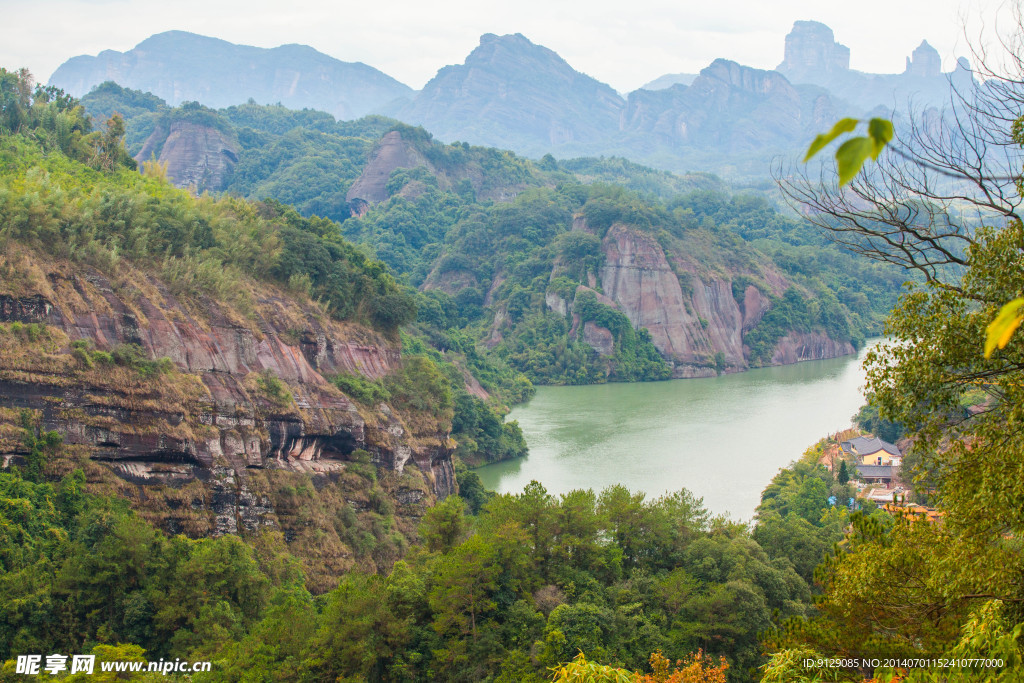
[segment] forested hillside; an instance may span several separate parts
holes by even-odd
[[[731,195],[722,181],[707,175],[674,176],[617,159],[529,160],[491,148],[438,143],[425,131],[376,117],[342,124],[321,113],[247,104],[216,111],[192,104],[174,110],[108,83],[87,96],[83,103],[99,117],[121,107],[136,112],[126,125],[140,161],[151,157],[167,164],[169,175],[204,180],[190,184],[260,198],[268,196],[341,221],[344,236],[371,249],[403,282],[419,290],[417,331],[436,348],[485,357],[538,383],[583,383],[693,376],[851,353],[868,334],[875,334],[900,285],[894,275],[832,248],[803,222],[784,216],[758,195]]]
[[[424,130],[376,117],[342,124],[321,113],[247,104],[217,111],[191,103],[174,109],[149,96],[107,84],[86,99],[103,123],[57,89],[32,88],[29,74],[0,71],[4,106],[0,129],[0,437],[0,599],[10,608],[0,632],[1,676],[14,677],[11,656],[27,652],[93,652],[102,659],[212,659],[215,668],[193,680],[545,681],[576,666],[637,682],[675,680],[780,681],[810,677],[803,661],[820,657],[998,657],[1011,667],[1020,664],[1014,459],[1003,458],[1019,416],[1013,346],[990,362],[972,350],[996,304],[1014,295],[1019,226],[980,232],[961,257],[968,276],[955,283],[929,282],[903,299],[888,328],[906,343],[872,354],[875,411],[912,434],[924,494],[944,504],[942,523],[891,515],[866,502],[850,514],[851,486],[820,463],[824,441],[770,482],[751,525],[712,517],[687,490],[651,500],[620,487],[552,496],[536,481],[517,494],[494,495],[463,465],[521,456],[527,447],[517,426],[500,418],[507,404],[526,399],[537,383],[582,383],[709,375],[850,352],[878,330],[903,275],[855,258],[757,194],[731,194],[715,178],[667,176],[614,159],[533,162],[496,149],[437,142]],[[965,411],[963,394],[982,385],[981,411]],[[833,677],[862,678],[871,671],[846,666]]]
[[[467,373],[465,355],[438,351],[412,339],[403,344],[400,329],[416,317],[415,295],[397,283],[384,266],[341,237],[336,222],[303,216],[280,203],[194,197],[162,180],[157,166],[140,175],[122,146],[120,118],[96,132],[75,101],[47,88],[31,91],[27,75],[4,72],[2,84],[17,106],[6,108],[0,138],[0,217],[3,225],[0,297],[4,342],[0,347],[0,435],[5,453],[23,454],[23,431],[29,429],[57,430],[74,447],[59,474],[78,463],[94,485],[129,496],[148,519],[168,531],[201,536],[278,528],[304,561],[313,587],[328,573],[352,566],[387,567],[400,555],[423,507],[458,490],[453,451],[479,461],[523,455],[526,448],[517,425],[502,423],[500,408],[484,389],[513,391],[520,399],[532,389],[527,380],[475,358],[483,384]]]
[[[102,662],[211,662],[210,670],[168,680],[245,682],[686,683],[1016,683],[1024,670],[1024,197],[1024,14],[1019,6],[1001,56],[975,45],[979,81],[963,59],[946,75],[938,52],[923,41],[898,75],[851,71],[850,52],[823,23],[796,22],[778,70],[756,70],[724,59],[624,97],[523,36],[486,34],[464,64],[446,67],[417,94],[364,64],[345,64],[297,44],[265,51],[178,32],[158,34],[130,51],[70,60],[57,73],[82,99],[0,67],[0,682],[24,680],[29,655],[58,668],[63,655],[94,655]],[[639,482],[656,496],[613,485],[598,491],[533,480],[518,491],[487,491],[482,476],[542,464],[543,437],[530,461],[523,431],[505,416],[542,386],[684,379],[712,379],[650,386],[544,389],[549,396],[591,392],[563,412],[599,416],[573,426],[546,403],[532,408],[573,439],[570,470]],[[950,116],[931,110],[891,121],[842,119],[833,129],[835,162],[872,157],[851,179],[831,178],[832,158],[739,187],[709,173],[674,174],[643,166],[716,168],[734,178],[762,168],[767,155],[805,145],[840,116],[916,90],[924,107],[944,100],[955,86]],[[733,501],[758,467],[790,448],[794,460],[770,477],[748,522],[714,515],[692,490],[665,490],[675,467],[712,496],[712,469]],[[801,449],[770,443],[826,405],[832,420],[855,370],[867,373],[854,425]],[[715,376],[863,352],[864,365],[827,384],[772,369],[737,378]],[[716,421],[717,430],[751,437],[728,466],[690,424]],[[707,387],[688,404],[630,391]],[[653,458],[656,427],[675,425],[670,459]],[[756,400],[729,407],[721,388],[745,397],[756,392],[780,409],[769,416]],[[98,670],[96,680],[166,680],[155,673],[112,675]],[[377,29],[343,14],[347,31]],[[595,394],[607,393],[612,410],[598,411]],[[92,680],[63,670],[53,680]]]

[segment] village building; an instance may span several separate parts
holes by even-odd
[[[896,446],[876,437],[856,437],[840,443],[844,456],[854,459],[858,475],[867,483],[881,485],[887,488],[891,487],[894,480],[898,478],[899,469],[902,462],[902,454]]]

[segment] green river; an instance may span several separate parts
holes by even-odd
[[[475,470],[488,488],[504,493],[521,491],[532,479],[541,482],[551,494],[559,494],[583,487],[599,490],[616,483],[654,497],[685,487],[702,499],[709,511],[745,521],[752,517],[762,491],[780,468],[785,467],[819,439],[849,426],[862,401],[864,348],[858,356],[755,370],[713,378],[569,387],[539,387],[533,400],[514,409],[508,418],[518,420],[531,452],[526,458],[492,464]]]

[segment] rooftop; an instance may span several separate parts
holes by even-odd
[[[858,437],[842,442],[842,449],[847,452],[852,452],[861,455],[865,455],[877,452],[883,450],[892,455],[898,457],[902,455],[898,448],[892,444],[875,437]]]
[[[861,476],[866,478],[893,477],[893,466],[889,465],[867,465],[857,464],[857,471]]]

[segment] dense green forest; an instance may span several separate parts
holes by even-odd
[[[548,668],[583,654],[599,661],[642,671],[654,651],[674,660],[696,651],[726,658],[729,681],[754,680],[763,659],[757,635],[787,618],[812,614],[810,570],[842,534],[847,510],[829,507],[826,499],[837,485],[825,469],[808,461],[780,474],[765,493],[756,529],[709,516],[700,501],[685,491],[650,501],[621,487],[551,496],[536,482],[517,495],[482,495],[482,506],[474,513],[463,497],[450,497],[427,512],[419,526],[420,541],[386,576],[349,573],[327,594],[313,596],[305,585],[300,562],[289,554],[279,532],[268,531],[242,540],[235,536],[198,540],[165,536],[130,511],[124,501],[88,493],[80,470],[51,483],[27,471],[0,473],[2,512],[0,598],[8,607],[0,643],[0,660],[22,652],[92,651],[111,659],[137,657],[211,659],[214,671],[195,680],[548,681]],[[38,445],[43,470],[62,456],[60,438],[26,425],[25,440]]]

